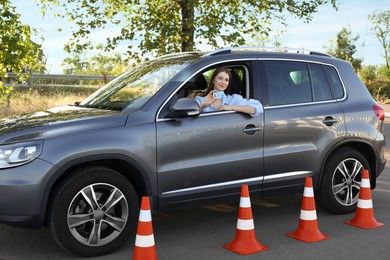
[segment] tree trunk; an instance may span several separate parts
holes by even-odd
[[[194,47],[194,31],[195,33],[194,19],[195,15],[194,14],[194,0],[179,0],[179,4],[181,8],[182,23],[181,38],[182,39],[181,50],[183,52],[193,51]]]

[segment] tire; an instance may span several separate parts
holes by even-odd
[[[368,161],[361,153],[354,149],[350,148],[342,148],[330,157],[325,166],[323,173],[321,185],[319,191],[319,204],[328,211],[335,214],[345,214],[354,212],[356,208],[360,189],[361,175],[362,170],[366,169],[370,171],[370,167]]]
[[[102,255],[115,251],[128,241],[135,228],[139,212],[139,198],[132,184],[124,177],[117,172],[107,168],[101,167],[88,167],[76,171],[63,181],[54,192],[49,215],[49,226],[51,234],[57,243],[66,250],[75,255],[87,257]]]

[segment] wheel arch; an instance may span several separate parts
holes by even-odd
[[[371,188],[374,189],[376,185],[376,177],[375,179],[377,169],[376,164],[377,153],[374,148],[369,142],[362,140],[353,140],[349,139],[349,140],[341,142],[337,145],[333,146],[328,152],[322,161],[320,172],[319,176],[315,183],[315,188],[318,189],[320,185],[323,175],[324,169],[328,160],[332,157],[335,153],[344,148],[350,148],[354,149],[362,154],[367,160],[371,168],[370,179]]]
[[[50,206],[50,200],[53,193],[56,189],[68,175],[78,169],[95,166],[107,167],[108,168],[116,171],[121,174],[132,183],[140,199],[143,195],[152,196],[153,194],[151,182],[148,176],[146,170],[135,160],[126,156],[118,154],[111,154],[107,155],[90,156],[83,158],[79,158],[69,162],[64,165],[52,174],[52,176],[48,183],[44,192],[40,217],[43,224],[46,225],[47,216]]]

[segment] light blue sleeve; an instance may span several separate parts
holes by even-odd
[[[206,98],[207,97],[197,96],[193,99],[199,104],[199,107],[203,104]],[[207,107],[200,111],[204,113],[206,112],[210,112],[215,111],[215,108],[212,106],[208,106],[210,107]]]
[[[202,103],[203,104],[205,97],[197,96],[196,95],[194,99],[199,105],[199,107]]]
[[[244,105],[248,105],[252,107],[256,110],[256,113],[251,115],[252,116],[259,116],[263,111],[263,107],[261,103],[257,100],[253,99],[245,99],[240,95],[234,94],[230,96],[228,100],[229,105],[239,105],[243,106]]]

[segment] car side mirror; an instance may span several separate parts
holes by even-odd
[[[175,118],[179,118],[194,117],[199,116],[200,112],[200,108],[198,104],[195,100],[188,98],[181,98],[174,102],[174,103],[170,108],[170,112],[167,117]]]

